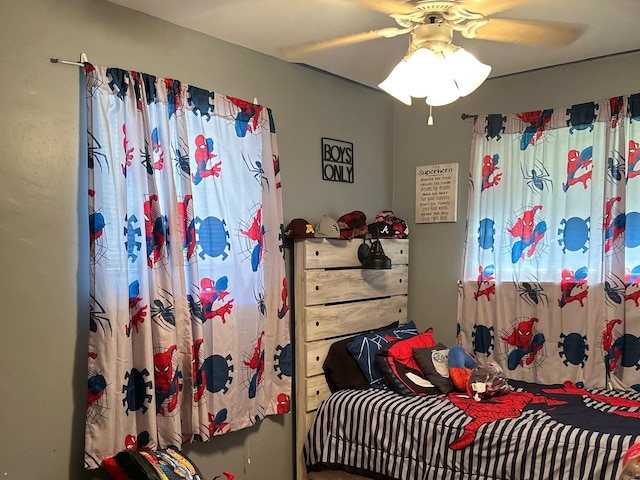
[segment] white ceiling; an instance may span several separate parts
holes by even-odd
[[[385,14],[368,9],[354,0],[108,0],[114,3],[261,53],[280,58],[278,48],[300,43],[398,25]],[[640,49],[640,0],[530,0],[525,4],[497,14],[492,17],[568,22],[587,26],[585,34],[568,47],[537,47],[463,38],[456,31],[453,43],[461,46],[492,67],[491,77],[499,76],[623,52]],[[409,35],[394,38],[373,40],[359,44],[306,55],[299,62],[350,80],[373,87],[383,80],[406,52],[409,42]]]

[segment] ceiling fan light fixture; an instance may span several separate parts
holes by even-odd
[[[441,55],[427,48],[419,48],[409,56],[406,61],[408,68],[406,72],[407,76],[405,80],[410,96],[416,98],[423,98],[429,95],[432,91],[438,87],[439,77],[433,75],[433,71],[438,71],[441,60]]]
[[[450,44],[443,47],[439,44],[437,50],[427,47],[419,48],[405,56],[392,71],[388,77],[378,85],[381,89],[408,105],[411,105],[411,98],[426,98],[427,104],[434,106],[446,105],[455,101],[462,96],[466,96],[478,88],[486,79],[491,71],[491,67],[480,62],[472,54],[461,48]]]
[[[385,80],[378,85],[384,91],[406,104],[411,106],[411,98],[424,98],[433,90],[435,77],[431,74],[437,66],[438,61],[436,55],[432,50],[424,48],[420,48],[411,53],[407,54],[396,66]]]
[[[412,102],[407,81],[410,77],[409,67],[406,61],[403,59],[397,64],[387,78],[377,86],[390,95],[394,97],[403,103],[410,106]]]
[[[485,64],[476,59],[476,57],[462,48],[450,53],[445,53],[449,67],[452,73],[461,96],[466,96],[476,90],[487,78],[491,71],[491,66]]]
[[[432,106],[442,106],[447,105],[454,102],[460,98],[460,94],[455,86],[451,86],[450,88],[444,88],[437,92],[433,93],[426,97],[426,101],[427,105]]]

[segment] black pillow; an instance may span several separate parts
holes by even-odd
[[[347,349],[347,345],[353,341],[358,335],[357,335],[337,341],[331,345],[323,364],[323,368],[326,380],[331,392],[346,389],[366,389],[370,387],[370,383],[366,378],[356,360]],[[397,321],[388,325],[371,331],[372,332],[378,332],[398,327],[399,322]]]
[[[372,388],[383,389],[389,389],[383,374],[378,367],[376,361],[376,354],[384,347],[400,339],[407,339],[418,335],[418,331],[415,324],[412,320],[407,323],[387,330],[367,333],[357,336],[346,348],[356,360],[362,372]]]
[[[444,344],[438,343],[435,347],[413,348],[413,355],[414,359],[428,380],[442,393],[447,394],[455,390],[453,382],[449,376],[448,365],[448,349]]]

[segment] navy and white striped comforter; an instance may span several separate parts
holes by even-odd
[[[403,480],[532,480],[590,479],[615,480],[620,470],[621,459],[629,446],[640,439],[640,394],[592,389],[567,393],[559,386],[541,386],[519,382],[509,382],[534,400],[517,411],[515,418],[491,418],[476,410],[469,416],[446,396],[402,396],[389,391],[374,390],[345,390],[336,393],[322,403],[305,442],[305,459],[309,470],[338,468],[374,478],[389,478]],[[455,449],[449,447],[466,434],[469,445]],[[499,405],[498,413],[510,409]]]

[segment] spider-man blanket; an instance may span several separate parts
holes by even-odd
[[[463,434],[449,445],[454,449],[464,448],[474,441],[477,430],[481,425],[501,419],[521,417],[524,411],[537,410],[544,411],[548,416],[560,423],[595,432],[619,435],[634,433],[640,433],[640,396],[626,394],[622,392],[608,391],[599,394],[597,390],[581,388],[568,381],[561,385],[553,385],[547,386],[515,381],[509,381],[515,390],[506,395],[495,397],[478,402],[454,392],[448,395],[448,399],[471,417],[471,421],[465,425]]]
[[[580,388],[570,383],[563,385],[536,385],[523,382],[508,381],[516,389],[504,396],[480,402],[454,395],[404,396],[392,392],[373,389],[338,391],[322,403],[304,445],[308,470],[339,469],[376,479],[455,480],[555,480],[591,479],[610,480],[617,478],[623,456],[631,444],[640,441],[640,393]]]

